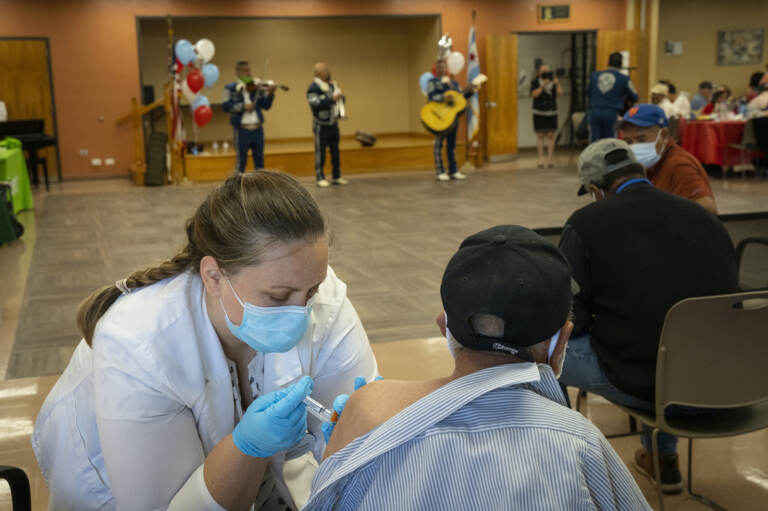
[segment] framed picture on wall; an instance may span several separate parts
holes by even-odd
[[[762,63],[764,39],[764,29],[758,29],[734,30],[718,31],[717,60],[717,65],[757,65]]]

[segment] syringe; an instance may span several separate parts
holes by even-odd
[[[308,413],[309,413],[321,421],[329,423],[335,423],[338,419],[338,413],[325,407],[319,402],[307,395],[303,400],[306,405]]]

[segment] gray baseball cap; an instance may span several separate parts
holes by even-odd
[[[577,176],[582,184],[577,193],[580,196],[588,193],[588,185],[598,183],[607,175],[613,172],[633,165],[637,167],[639,172],[643,173],[643,168],[636,158],[629,144],[619,139],[608,138],[600,140],[591,144],[580,154],[577,164]]]

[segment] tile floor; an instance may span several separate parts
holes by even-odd
[[[450,369],[450,357],[432,322],[439,305],[437,290],[442,266],[465,235],[496,223],[518,223],[532,227],[561,225],[571,211],[587,202],[575,196],[574,155],[559,156],[557,169],[536,170],[529,154],[509,163],[499,163],[473,173],[467,182],[437,183],[429,172],[357,177],[349,187],[318,190],[307,181],[328,217],[336,239],[332,255],[333,266],[348,283],[351,296],[369,332],[383,375],[390,378],[420,378],[446,374]],[[0,281],[3,292],[0,301],[0,463],[21,466],[31,477],[34,509],[46,509],[47,491],[29,445],[29,437],[38,409],[57,376],[5,379],[17,327],[26,312],[22,307],[30,269],[45,216],[63,224],[57,230],[62,242],[88,242],[89,236],[75,225],[67,225],[66,217],[77,218],[79,200],[100,196],[105,213],[118,204],[125,206],[122,222],[115,221],[115,234],[122,229],[140,229],[143,222],[154,223],[134,207],[139,203],[160,203],[174,195],[188,212],[212,185],[197,185],[181,188],[136,188],[127,180],[67,182],[53,185],[50,193],[36,191],[36,210],[20,215],[27,228],[23,241],[0,247]],[[731,509],[768,509],[768,430],[729,439],[697,441],[695,461],[696,488]],[[720,211],[726,213],[768,210],[768,180],[713,180]],[[587,415],[607,434],[625,431],[627,418],[608,402],[590,395]],[[142,262],[141,256],[153,252],[129,248],[125,239],[98,252],[105,258],[125,259],[114,264],[119,269]],[[93,254],[76,250],[68,256],[42,253],[51,267],[79,260],[83,269],[93,262]],[[621,457],[629,463],[638,441],[635,437],[611,440]],[[667,509],[680,510],[706,509],[684,496],[666,498]],[[0,509],[10,509],[10,498],[6,486],[0,481]],[[638,476],[638,482],[653,506],[657,505],[649,482]],[[58,346],[64,359],[72,346]],[[680,458],[687,456],[686,445],[681,441]],[[369,273],[372,266],[382,269],[380,274]],[[133,223],[131,209],[137,216]]]

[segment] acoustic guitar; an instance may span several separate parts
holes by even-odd
[[[422,107],[421,112],[421,119],[422,123],[427,130],[436,135],[441,135],[453,129],[458,122],[460,115],[466,110],[467,104],[467,100],[463,95],[470,92],[487,81],[487,76],[481,74],[476,77],[469,86],[465,88],[462,92],[451,90],[444,93],[444,97],[451,97],[454,101],[450,105],[446,102],[435,102],[431,101]]]

